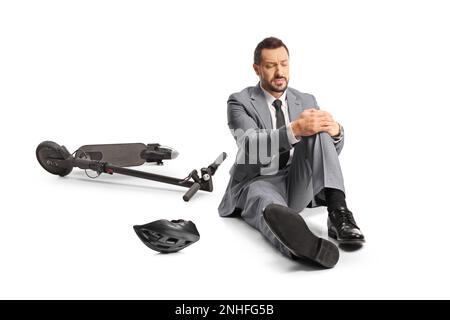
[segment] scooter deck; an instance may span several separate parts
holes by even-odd
[[[124,144],[109,144],[87,145],[81,146],[76,153],[76,157],[81,158],[87,157],[92,160],[104,161],[117,166],[126,167],[138,166],[142,165],[147,161],[141,157],[141,153],[148,147],[142,143],[126,143]]]

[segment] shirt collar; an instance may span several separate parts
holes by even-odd
[[[273,103],[277,98],[274,97],[267,91],[261,86],[261,82],[259,85],[263,92],[267,103],[271,106],[273,105]],[[285,105],[286,97],[286,91],[288,90],[285,90],[280,98],[277,99],[281,100],[283,105]]]

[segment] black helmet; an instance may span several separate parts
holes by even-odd
[[[162,219],[147,224],[133,227],[138,236],[149,248],[162,253],[170,253],[179,251],[199,240],[200,236],[194,223],[190,221],[181,220],[174,220],[170,221]]]

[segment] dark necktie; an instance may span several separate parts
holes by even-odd
[[[283,112],[281,108],[282,104],[282,100],[276,99],[273,103],[274,108],[275,106],[276,114],[275,112],[276,120],[276,128],[278,129],[286,125],[285,118]],[[284,168],[286,165],[288,161],[290,156],[290,152],[288,151],[284,151],[286,152],[280,153],[279,168],[280,169]]]

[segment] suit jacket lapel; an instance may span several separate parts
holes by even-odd
[[[286,93],[287,101],[289,116],[291,122],[298,118],[303,110],[303,106],[301,100],[296,98],[296,96],[292,93],[290,89],[288,88]]]
[[[257,113],[262,121],[263,124],[266,129],[271,129],[273,128],[272,121],[269,109],[268,109],[266,100],[263,92],[258,82],[258,84],[254,87],[254,89],[251,95],[252,104]]]

